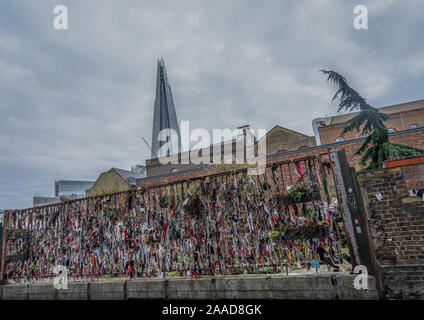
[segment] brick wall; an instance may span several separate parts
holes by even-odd
[[[413,123],[420,127],[424,127],[424,109],[420,109],[418,110],[404,112],[399,114],[391,115],[389,120],[385,121],[385,125],[389,128],[393,128],[397,131],[408,130]],[[322,143],[329,143],[333,142],[336,137],[342,136],[341,133],[343,131],[344,123],[335,125],[323,127],[319,129]],[[360,133],[352,131],[343,135],[343,137],[347,140],[358,138]]]
[[[363,139],[349,141],[325,145],[286,152],[278,154],[269,155],[267,159],[267,163],[271,163],[305,157],[313,156],[327,152],[330,147],[339,150],[345,149],[347,157],[349,161],[349,165],[358,169],[360,168],[359,163],[360,156],[354,156],[355,152],[363,142]],[[137,181],[137,186],[141,186],[143,184],[147,186],[152,186],[199,177],[220,172],[223,171],[234,170],[234,166],[223,165],[212,168],[209,167],[201,170],[191,170],[179,172],[172,174],[165,174],[158,176],[144,178]],[[406,131],[399,133],[393,134],[389,137],[391,142],[409,145],[424,149],[424,128],[420,128],[413,130]]]
[[[308,136],[298,132],[276,125],[271,130],[267,132],[266,136],[260,139],[266,138],[266,150],[267,154],[271,154],[279,152],[284,152],[290,150],[296,150],[316,146],[315,136]],[[177,169],[179,171],[186,171],[201,167],[201,165],[190,162],[190,153],[201,153],[202,149],[198,149],[196,150],[186,151],[172,156],[180,162],[176,164],[162,164],[158,158],[150,159],[146,160],[147,176],[155,176],[169,174],[173,169]],[[221,154],[221,160],[223,160],[226,155],[224,151],[227,146],[231,145],[233,159],[236,159],[236,148],[237,142],[231,142],[233,143],[217,144],[211,146],[209,150],[210,158],[210,162],[213,162],[213,156],[211,155]],[[258,147],[257,143],[253,152],[257,153]]]
[[[277,125],[266,134],[266,149],[268,154],[285,151],[298,149],[308,147],[316,146],[315,136],[309,136],[278,126]]]
[[[363,172],[358,174],[358,178],[363,194],[370,227],[372,240],[378,264],[382,274],[383,293],[386,298],[424,298],[424,202],[415,197],[409,197],[409,190],[424,188],[424,163]],[[326,153],[330,147],[338,150],[345,149],[350,166],[359,168],[359,156],[354,156],[355,152],[362,143],[362,139],[281,153],[267,156],[267,164]],[[137,186],[145,185],[152,186],[186,180],[226,171],[235,170],[234,166],[223,165],[197,170],[146,178],[137,181]],[[424,128],[420,128],[390,135],[390,141],[394,143],[400,143],[424,149]],[[283,170],[284,180],[289,181],[289,176],[294,173],[289,170]],[[383,197],[381,201],[376,200],[376,193],[381,193]]]
[[[377,263],[380,268],[383,292],[386,298],[398,298],[403,299],[424,298],[424,202],[418,197],[411,197],[408,190],[424,188],[424,163],[363,172],[358,174],[358,179],[364,198],[366,210],[372,241],[374,247]],[[377,199],[378,194],[382,195],[381,200]]]
[[[414,164],[406,166],[404,166],[403,171],[405,175],[406,182],[408,189],[418,189],[423,188],[424,184],[424,166],[421,162],[421,164]]]
[[[420,100],[411,102],[385,107],[378,108],[380,112],[387,113],[390,117],[385,123],[388,128],[392,128],[398,131],[407,130],[411,128],[411,124],[415,124],[419,127],[424,127],[424,100]],[[350,113],[327,118],[323,121],[327,124],[319,126],[321,141],[324,144],[333,142],[335,138],[341,136],[345,122],[350,119],[358,113]],[[354,139],[360,136],[358,132],[350,132],[343,135],[346,140]]]

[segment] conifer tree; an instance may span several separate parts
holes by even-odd
[[[361,134],[369,133],[360,148],[355,153],[355,155],[362,155],[360,162],[361,166],[366,166],[365,170],[382,168],[384,161],[393,159],[410,157],[424,154],[424,150],[405,145],[392,143],[389,142],[389,133],[384,123],[390,117],[386,114],[382,113],[377,109],[371,106],[359,93],[349,86],[345,78],[337,72],[325,70],[321,70],[327,77],[327,81],[335,83],[338,88],[332,100],[339,100],[338,112],[343,111],[349,112],[359,110],[359,113],[345,123],[342,134],[352,131],[361,132]]]

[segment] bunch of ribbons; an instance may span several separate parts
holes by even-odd
[[[309,262],[314,259],[317,242],[340,252],[340,232],[338,227],[336,210],[326,201],[319,199],[296,205],[288,205],[274,200],[282,195],[281,189],[286,185],[273,166],[271,175],[251,176],[244,172],[178,184],[160,188],[147,189],[91,198],[44,207],[12,212],[8,217],[6,229],[8,237],[7,244],[6,277],[18,281],[35,280],[54,276],[53,270],[56,265],[65,265],[68,269],[68,275],[76,279],[86,277],[161,277],[172,273],[196,278],[206,274],[226,274],[244,271],[259,272],[259,268],[272,267],[278,272],[278,267],[307,267]],[[299,161],[295,161],[295,175],[309,187],[319,186],[322,193],[327,193],[327,183],[323,165],[316,169],[309,165],[304,171]],[[306,225],[312,223],[319,224],[327,228],[328,236],[316,239],[310,238],[288,240],[284,238],[284,230],[291,227]]]

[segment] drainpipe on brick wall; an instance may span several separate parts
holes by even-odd
[[[313,118],[312,125],[314,134],[316,141],[316,145],[319,146],[321,145],[321,141],[320,134],[318,128],[318,126],[319,124],[324,122],[324,118],[315,118],[314,120]]]

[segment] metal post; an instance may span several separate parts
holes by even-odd
[[[1,248],[2,248],[0,260],[0,284],[4,279],[5,281],[6,261],[7,254],[6,249],[6,244],[8,235],[6,231],[6,227],[8,224],[8,217],[10,213],[10,211],[6,210],[4,212],[2,230],[2,239]]]
[[[354,227],[352,221],[351,212],[349,208],[348,203],[346,191],[342,173],[341,166],[338,154],[335,149],[330,149],[330,157],[332,161],[333,165],[333,175],[335,179],[336,187],[339,197],[340,205],[343,221],[345,227],[345,231],[348,244],[353,267],[360,263],[360,257],[358,245],[355,236]]]
[[[350,213],[351,217],[351,221],[354,228],[354,235],[358,246],[359,258],[358,262],[366,266],[370,273],[373,271],[373,266],[371,261],[370,252],[365,233],[364,219],[362,219],[360,209],[358,203],[358,197],[359,189],[356,193],[352,175],[356,175],[355,169],[350,170],[347,160],[345,150],[338,151],[338,152],[343,180],[347,197],[346,198]]]

